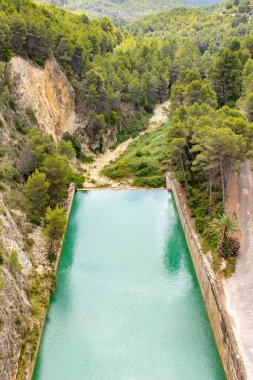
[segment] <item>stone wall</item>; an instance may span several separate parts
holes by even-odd
[[[67,219],[65,233],[61,241],[57,256],[57,259],[55,263],[55,274],[57,271],[61,255],[62,248],[65,236],[67,229],[68,222],[75,194],[76,188],[74,183],[70,183],[68,191],[67,196],[64,203],[65,212]],[[47,312],[49,310],[45,310],[45,314],[41,316],[40,330],[40,334],[39,339],[37,343],[36,353],[35,353],[33,362],[31,363],[30,367],[27,372],[27,378],[24,380],[31,380],[33,375],[34,370],[39,349],[45,323]]]
[[[173,178],[171,174],[167,173],[166,178],[167,188],[172,191],[184,231],[200,286],[216,342],[221,358],[226,375],[228,380],[243,380],[247,379],[246,373],[243,362],[236,343],[229,318],[226,312],[222,287],[219,281],[211,267],[210,263],[206,256],[202,250],[199,238],[195,231],[195,227],[184,198],[184,194],[180,193],[177,181]]]

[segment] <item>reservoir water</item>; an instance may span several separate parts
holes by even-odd
[[[77,192],[74,200],[58,270],[56,292],[52,297],[34,373],[33,380],[220,380],[225,379],[224,373],[184,235],[171,193],[164,190],[150,191],[102,191]]]

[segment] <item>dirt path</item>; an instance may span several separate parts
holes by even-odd
[[[253,379],[253,225],[252,221],[253,213],[253,183],[250,163],[247,159],[241,166],[240,174],[238,180],[239,199],[238,200],[238,215],[242,237],[240,253],[237,263],[235,275],[225,283],[224,287],[227,301],[227,309],[232,318],[234,325],[234,330],[240,350],[242,354],[249,379]]]
[[[107,165],[114,160],[125,151],[128,146],[134,139],[131,138],[121,144],[114,150],[109,150],[104,153],[97,156],[92,164],[83,165],[83,169],[87,172],[85,175],[86,179],[84,183],[84,187],[99,187],[103,186],[108,185],[112,187],[118,187],[122,186],[129,185],[128,183],[120,182],[116,182],[109,179],[100,175],[100,171]],[[162,104],[157,105],[154,111],[154,114],[150,120],[148,128],[145,131],[141,132],[137,139],[142,135],[153,130],[167,120],[167,112],[164,110],[167,110],[169,106],[169,101]]]

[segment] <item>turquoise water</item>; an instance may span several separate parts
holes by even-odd
[[[189,253],[172,195],[166,191],[103,191],[77,192],[74,200],[57,276],[57,290],[52,298],[34,374],[33,380],[224,380],[224,374]]]

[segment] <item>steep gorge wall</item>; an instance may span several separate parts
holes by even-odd
[[[1,234],[1,241],[7,253],[14,249],[18,254],[18,258],[23,270],[19,272],[12,272],[7,265],[2,265],[1,270],[1,280],[4,280],[0,295],[0,316],[1,320],[0,337],[0,380],[7,380],[15,378],[22,346],[24,334],[27,330],[27,325],[32,314],[32,309],[25,290],[27,283],[27,275],[32,267],[30,259],[25,249],[25,243],[19,224],[21,223],[25,224],[25,215],[17,211],[11,210],[5,205],[2,195],[0,193],[0,204],[2,212],[0,216]]]

